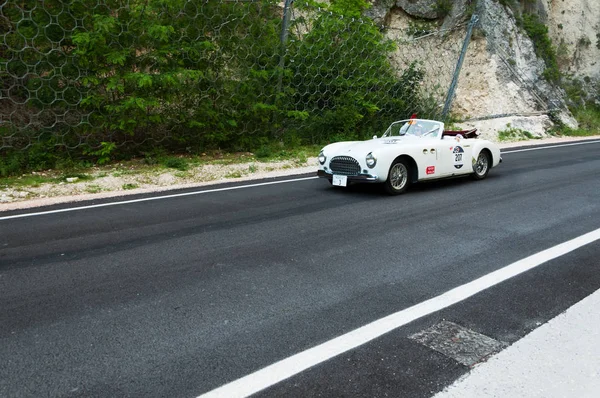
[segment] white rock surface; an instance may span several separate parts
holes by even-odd
[[[551,38],[558,49],[559,60],[563,61],[560,66],[564,72],[571,73],[579,77],[587,76],[596,80],[600,80],[600,49],[597,45],[599,39],[597,35],[600,31],[600,1],[596,0],[540,0],[544,4],[548,17],[547,24]]]
[[[533,136],[540,137],[548,137],[547,131],[553,124],[547,115],[539,115],[541,116],[521,117],[518,116],[463,123],[458,125],[462,128],[477,128],[483,139],[497,140],[498,134],[501,130],[506,130],[510,128],[518,129],[530,132]]]

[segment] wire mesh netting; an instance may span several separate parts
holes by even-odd
[[[397,12],[384,29],[374,24],[372,20],[326,5],[258,0],[148,0],[0,1],[0,150],[21,150],[37,145],[76,149],[85,155],[109,146],[159,145],[172,150],[209,147],[254,148],[269,140],[317,143],[338,138],[357,138],[377,134],[392,121],[417,113],[422,117],[439,118],[461,49],[466,30],[464,21],[453,28],[440,30],[435,22],[415,22]]]

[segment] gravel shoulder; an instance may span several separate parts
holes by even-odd
[[[315,172],[317,168],[317,158],[309,157],[305,161],[293,160],[262,162],[257,161],[226,164],[206,164],[190,168],[185,171],[151,168],[139,168],[129,165],[119,164],[108,167],[94,167],[86,174],[86,178],[72,177],[62,181],[20,186],[0,186],[0,212],[5,211],[96,199],[165,191],[186,188],[202,187],[227,182],[251,181],[260,179]],[[544,144],[562,143],[586,140],[598,140],[600,136],[592,137],[557,137],[499,144],[501,149]],[[33,174],[45,177],[50,172]]]

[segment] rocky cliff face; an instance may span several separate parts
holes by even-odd
[[[600,80],[600,1],[596,0],[540,0],[540,4],[543,11],[544,20],[548,26],[550,34],[557,48],[561,69],[566,72],[582,78],[588,77],[594,80]]]
[[[498,0],[461,0],[450,2],[439,0],[373,0],[373,7],[366,13],[379,24],[386,27],[387,35],[394,40],[399,40],[397,32],[402,31],[419,21],[429,20],[436,21],[439,28],[445,30],[464,22],[472,11],[479,16],[480,22],[469,47],[457,89],[453,112],[465,119],[484,119],[468,123],[492,135],[509,125],[526,130],[541,136],[552,124],[547,114],[549,110],[558,109],[561,121],[571,127],[576,127],[577,123],[567,110],[564,91],[544,78],[545,62],[536,56],[534,44],[517,22],[523,11],[539,15],[540,19],[547,27],[557,53],[558,65],[563,73],[587,81],[591,87],[600,83],[600,0],[546,0],[528,1],[524,7],[515,2],[510,6],[501,4]],[[420,43],[421,48],[430,53],[426,59],[444,59],[448,54],[447,48],[427,43],[427,38]],[[447,87],[448,77],[440,77],[439,86]],[[464,31],[449,40],[460,41],[464,35]]]

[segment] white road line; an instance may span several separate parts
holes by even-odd
[[[173,198],[196,195],[217,192],[227,191],[247,188],[263,186],[286,183],[315,179],[320,178],[315,176],[313,177],[308,177],[286,180],[261,183],[252,184],[230,187],[221,188],[190,192],[175,194],[152,197],[113,202],[77,207],[30,213],[12,215],[8,216],[0,217],[0,221],[4,220],[29,217],[52,214],[68,212],[94,208],[104,207],[135,203],[164,199]]]
[[[375,321],[331,340],[282,360],[204,394],[198,398],[235,397],[247,397],[312,367],[373,340],[391,331],[407,324],[415,320],[441,310],[466,299],[482,291],[588,244],[600,239],[600,228],[591,232],[523,259],[433,298]]]
[[[589,144],[600,143],[600,140],[595,140],[593,141],[586,141],[573,143],[563,144],[548,146],[533,148],[528,148],[516,150],[508,151],[501,151],[501,154],[506,154],[530,151],[548,149],[563,147],[581,145]]]

